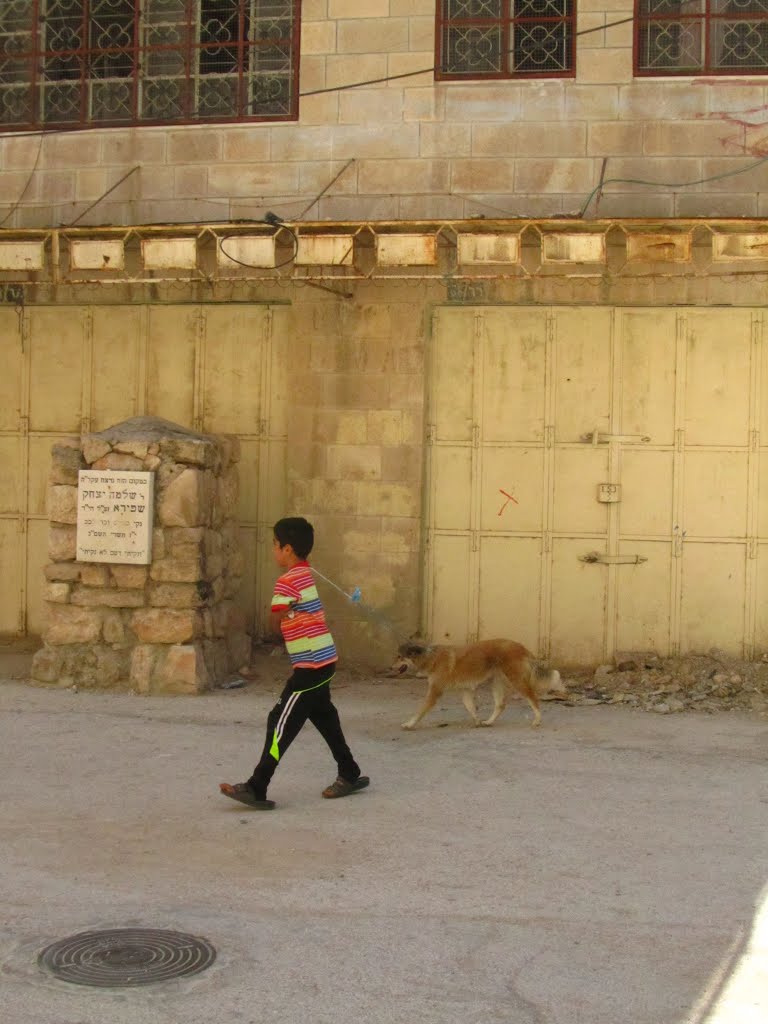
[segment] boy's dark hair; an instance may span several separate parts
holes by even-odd
[[[301,559],[306,559],[312,550],[314,542],[314,528],[304,517],[286,517],[277,521],[273,528],[273,533],[282,548],[289,543],[297,556]]]

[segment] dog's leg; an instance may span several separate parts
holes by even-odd
[[[429,683],[426,696],[423,704],[414,716],[410,719],[402,724],[402,729],[412,730],[423,717],[436,703],[442,691],[436,687],[431,683]]]
[[[499,678],[495,678],[492,683],[491,688],[494,699],[494,710],[488,719],[484,720],[481,724],[488,727],[492,726],[506,706],[507,700],[506,685],[505,681]]]
[[[462,690],[462,700],[473,721],[473,725],[477,726],[481,724],[478,717],[474,691],[470,690]]]

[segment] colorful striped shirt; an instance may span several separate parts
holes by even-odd
[[[292,611],[281,620],[281,630],[292,665],[297,668],[319,668],[337,661],[337,653],[333,638],[328,629],[323,608],[309,564],[302,560],[277,579],[271,604],[272,613],[288,608]]]

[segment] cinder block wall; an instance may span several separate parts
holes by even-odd
[[[435,83],[431,71],[379,84],[302,96],[299,122],[248,125],[95,130],[46,136],[0,136],[0,218],[10,213],[5,227],[34,227],[70,223],[134,167],[138,169],[77,223],[81,225],[258,219],[269,209],[294,220],[351,160],[332,188],[303,215],[302,220],[413,219],[578,214],[601,178],[630,178],[662,183],[691,182],[747,167],[765,152],[766,86],[760,77],[633,79],[632,22],[597,29],[632,16],[633,0],[579,0],[578,31],[599,29],[578,37],[575,79]],[[303,94],[433,67],[435,0],[303,0],[300,90]],[[764,216],[767,205],[764,165],[729,177],[689,186],[607,184],[599,202],[590,203],[587,216]]]

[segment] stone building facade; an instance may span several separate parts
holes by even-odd
[[[582,0],[575,7],[572,60],[565,75],[454,79],[436,74],[436,0],[302,0],[296,120],[133,126],[0,134],[0,188],[8,200],[0,236],[0,282],[6,301],[0,313],[9,371],[1,382],[0,449],[8,473],[0,488],[0,545],[10,561],[13,597],[0,610],[2,632],[39,632],[45,475],[50,444],[137,414],[164,416],[199,431],[238,434],[243,451],[239,508],[246,567],[240,601],[258,632],[270,580],[269,525],[283,511],[306,513],[318,526],[317,566],[348,591],[360,584],[374,622],[330,589],[326,595],[345,651],[382,662],[396,637],[420,630],[455,640],[502,630],[561,660],[601,661],[628,644],[676,652],[732,635],[734,649],[750,656],[768,649],[768,539],[763,292],[767,280],[764,162],[765,69],[701,67],[701,73],[642,69],[630,1]],[[697,601],[719,578],[739,580],[719,627]],[[535,516],[513,522],[524,488],[533,479]],[[584,479],[583,510],[569,519],[559,509]],[[737,481],[738,515],[720,503],[725,481]],[[96,243],[97,263],[75,259],[76,243]],[[659,454],[659,467],[639,469],[638,445]],[[716,515],[695,516],[715,492]],[[536,472],[522,471],[523,453],[534,453]],[[632,406],[639,393],[652,422]],[[631,516],[622,493],[641,502]],[[149,256],[158,239],[166,255]]]

